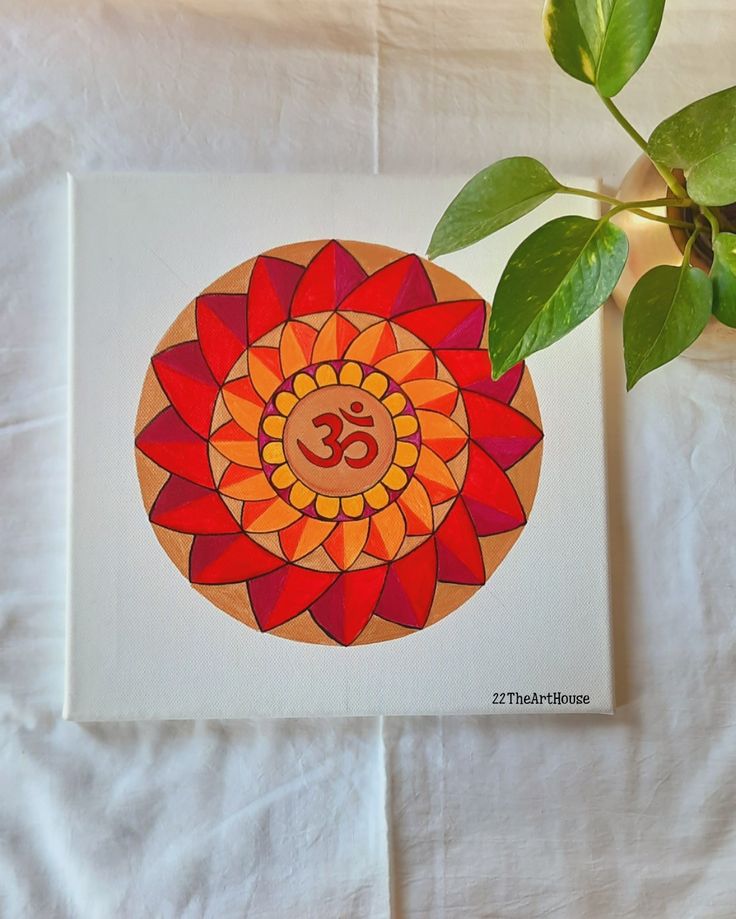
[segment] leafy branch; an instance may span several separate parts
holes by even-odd
[[[642,65],[656,39],[664,10],[664,0],[618,0],[609,4],[594,0],[547,0],[544,15],[545,38],[558,65],[574,78],[593,86],[609,113],[651,161],[670,191],[668,197],[628,202],[599,192],[563,185],[535,158],[520,156],[497,161],[473,177],[450,204],[435,229],[427,251],[430,259],[469,246],[528,214],[553,195],[563,194],[597,199],[610,207],[599,221],[573,216],[551,220],[522,242],[507,263],[495,295],[488,340],[495,379],[521,360],[560,339],[604,304],[618,282],[629,252],[626,236],[610,219],[623,210],[689,233],[681,267],[659,266],[642,277],[630,295],[624,319],[624,349],[629,389],[647,373],[677,356],[695,340],[712,316],[736,328],[736,232],[736,228],[722,207],[736,201],[736,86],[694,102],[661,123],[646,141],[612,100]],[[714,252],[710,275],[689,264],[694,243],[702,236]]]

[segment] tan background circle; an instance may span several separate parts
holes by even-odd
[[[192,587],[212,603],[233,617],[258,631],[245,584]],[[507,472],[528,518],[538,486],[543,446],[541,442]],[[483,299],[469,284],[434,263],[422,260],[439,301]],[[425,628],[434,624],[456,609],[477,591],[478,587],[439,582]],[[374,244],[341,240],[341,244],[349,251],[369,275],[405,254],[399,250]],[[149,364],[144,382],[135,427],[135,436],[169,403]],[[136,449],[135,456],[144,505],[147,514],[168,477],[167,473]],[[193,537],[152,524],[155,533],[165,552],[183,575],[188,578],[188,563]],[[267,634],[320,644],[335,644],[311,618],[307,611]],[[488,580],[522,533],[521,527],[511,532],[479,538]],[[155,348],[153,354],[181,342],[197,339],[194,300],[185,307]],[[241,293],[247,290],[255,261],[254,257],[228,271],[199,293]],[[358,645],[393,639],[412,634],[412,630],[374,616],[353,644]],[[510,404],[541,428],[539,407],[529,371],[526,367],[519,386]],[[263,254],[285,259],[304,266],[329,240],[315,240],[276,248]],[[278,539],[272,534],[266,534],[257,541],[272,551],[278,551]],[[323,549],[321,565],[326,571],[336,568]],[[377,562],[359,560],[354,567],[369,567]],[[216,459],[212,464],[217,478],[223,473],[224,465],[218,470]],[[442,516],[446,515],[448,507],[442,504],[438,509]],[[243,371],[236,368],[231,376]],[[406,339],[414,338],[406,332]]]

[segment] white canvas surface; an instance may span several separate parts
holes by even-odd
[[[609,712],[612,708],[602,393],[601,318],[583,325],[553,353],[541,352],[529,362],[540,402],[545,438],[540,486],[530,518],[520,538],[492,578],[457,611],[439,623],[402,639],[346,648],[305,644],[258,633],[217,610],[190,586],[160,549],[141,504],[131,438],[143,378],[155,345],[181,309],[202,289],[234,265],[282,243],[328,237],[363,240],[423,253],[432,227],[462,181],[459,177],[431,178],[332,176],[148,176],[91,175],[70,180],[72,224],[71,548],[66,716],[78,720],[211,717],[473,713],[530,710]],[[494,240],[442,259],[443,264],[490,298],[507,255],[530,225],[525,221]],[[588,703],[532,704],[506,701],[510,692],[522,695],[551,692],[590,697]],[[551,202],[537,219],[564,213],[563,203]],[[580,212],[594,214],[595,203],[583,200]]]

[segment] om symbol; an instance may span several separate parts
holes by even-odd
[[[318,467],[330,468],[339,464],[343,459],[353,469],[365,468],[373,462],[378,454],[378,445],[374,436],[367,432],[357,431],[340,440],[344,425],[342,418],[337,413],[327,412],[317,416],[311,421],[316,430],[326,425],[330,430],[322,437],[321,443],[331,451],[327,457],[318,456],[299,439],[297,445],[307,460]],[[338,412],[349,422],[359,427],[374,427],[374,419],[370,416],[358,416],[364,407],[360,401],[351,403],[349,412],[343,409]],[[365,453],[357,458],[344,455],[353,444],[362,444],[365,448]]]

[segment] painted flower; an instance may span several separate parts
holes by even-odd
[[[512,480],[512,471],[534,452],[542,437],[530,380],[529,415],[512,405],[526,371],[521,364],[493,383],[484,339],[488,306],[456,278],[416,257],[373,246],[333,241],[274,250],[243,266],[235,291],[231,281],[199,296],[190,308],[191,335],[172,334],[154,356],[142,399],[136,443],[142,479],[157,469],[155,493],[146,503],[157,533],[179,534],[189,543],[185,572],[202,593],[215,586],[240,585],[242,591],[217,604],[259,629],[311,640],[315,623],[323,640],[344,645],[417,631],[448,612],[448,587],[478,588],[491,574],[493,551],[489,539],[518,531],[526,522],[526,509]],[[438,277],[451,296],[437,294]]]

